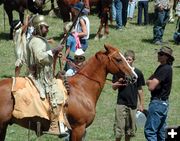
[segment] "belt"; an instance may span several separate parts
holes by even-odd
[[[167,101],[169,99],[165,98],[153,97],[151,97],[151,100],[156,100]]]

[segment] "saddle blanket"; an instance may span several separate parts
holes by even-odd
[[[14,117],[20,119],[27,117],[32,117],[37,116],[49,120],[49,117],[51,108],[48,100],[46,99],[41,100],[39,93],[37,89],[34,85],[32,81],[27,77],[17,77],[13,79],[12,93],[15,99],[15,102],[13,114]],[[56,79],[57,83],[59,87],[64,93],[63,92],[65,101],[68,97],[66,89],[63,84],[62,80],[58,79]]]

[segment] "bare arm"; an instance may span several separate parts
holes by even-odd
[[[146,83],[147,87],[148,85],[148,90],[151,91],[152,91],[159,85],[160,81],[158,79],[154,78],[151,80],[147,80]]]
[[[86,24],[84,20],[82,19],[80,19],[80,23],[82,30],[82,32],[79,32],[78,35],[79,37],[83,37],[87,35],[88,34],[87,31]]]
[[[29,17],[30,19],[29,15],[27,15],[25,21],[24,25],[22,27],[22,34],[25,33],[26,33],[29,23]]]
[[[144,109],[144,93],[142,87],[138,90],[139,103],[139,107],[138,107],[140,111],[143,111]]]

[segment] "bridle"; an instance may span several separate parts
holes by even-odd
[[[79,74],[84,76],[90,80],[91,80],[98,83],[101,89],[103,89],[103,85],[105,84],[101,84],[101,82],[95,79],[91,78],[85,74],[80,71],[79,71],[75,74]],[[117,68],[119,70],[120,70],[117,66],[115,62],[112,58],[113,55],[119,51],[115,51],[109,55],[108,56],[109,61],[112,61]],[[125,77],[123,75],[120,76]],[[107,79],[105,80],[109,80],[111,79]],[[110,84],[110,83],[109,82],[109,84]],[[111,82],[111,84],[112,84],[112,83]]]
[[[108,54],[109,61],[113,62],[114,66],[117,68],[118,72],[121,72],[120,68],[119,68],[114,60],[113,58],[112,60],[112,56],[116,53],[120,53],[118,51],[114,51],[114,52],[109,55]],[[120,74],[118,75],[122,76],[123,79],[124,77],[124,75]]]

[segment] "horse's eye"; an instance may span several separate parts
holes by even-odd
[[[122,62],[122,59],[120,58],[116,58],[116,62],[118,63]]]

